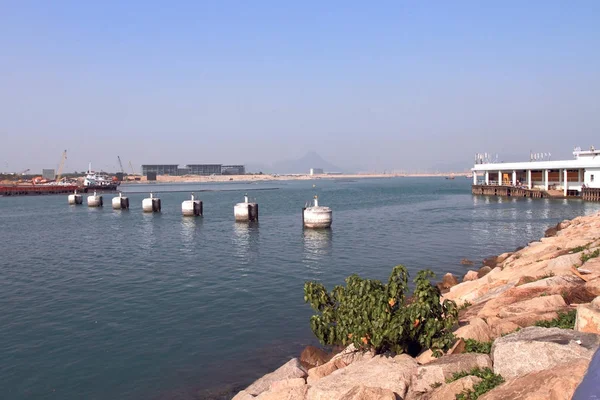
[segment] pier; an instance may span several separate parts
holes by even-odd
[[[588,201],[600,201],[600,188],[584,188],[582,191],[582,199]]]
[[[472,185],[472,195],[491,195],[509,197],[518,197],[541,198],[550,197],[547,192],[539,190],[529,189],[517,187],[502,185]]]

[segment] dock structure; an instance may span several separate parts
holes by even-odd
[[[593,146],[588,150],[583,150],[576,148],[573,152],[574,159],[550,161],[548,153],[541,156],[530,154],[530,162],[488,162],[490,157],[477,155],[472,169],[473,179],[472,193],[477,195],[481,194],[490,195],[539,198],[546,197],[580,197],[585,200],[599,201],[598,194],[600,190],[600,150],[596,150]]]

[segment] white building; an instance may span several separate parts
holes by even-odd
[[[320,175],[324,174],[324,170],[321,168],[311,168],[310,170],[310,174],[311,176],[316,175]]]
[[[595,150],[593,146],[588,151],[582,151],[579,147],[573,151],[574,159],[566,160],[548,161],[550,160],[509,163],[486,163],[482,162],[476,163],[472,169],[474,185],[491,185],[514,186],[520,185],[530,189],[551,190],[563,190],[565,197],[569,191],[581,192],[583,185],[592,188],[600,188],[600,150]]]

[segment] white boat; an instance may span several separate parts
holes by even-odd
[[[98,173],[93,171],[90,162],[86,176],[83,183],[84,186],[89,188],[91,187],[98,188],[115,189],[118,184],[111,179],[107,174],[103,173]]]

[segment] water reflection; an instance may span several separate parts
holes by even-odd
[[[149,250],[155,247],[156,243],[156,239],[154,230],[156,221],[154,220],[160,216],[152,213],[142,213],[142,222],[140,226],[139,234],[140,238],[140,247],[145,250]]]
[[[243,265],[246,265],[257,259],[259,246],[259,226],[258,222],[234,222],[232,242],[234,249],[234,256],[239,259]]]
[[[328,229],[320,230],[308,229],[304,229],[303,234],[303,242],[304,246],[303,261],[306,267],[320,274],[322,262],[328,257],[331,256],[332,250],[332,230]]]
[[[197,244],[198,244],[196,239],[198,235],[200,227],[202,223],[202,218],[186,217],[182,217],[181,222],[181,230],[180,234],[181,236],[182,250],[186,253],[191,253],[194,249]]]

